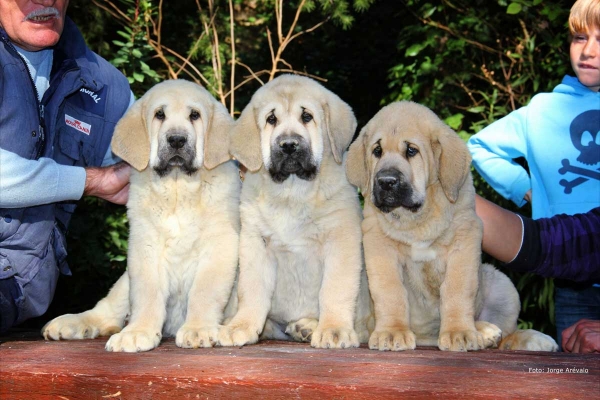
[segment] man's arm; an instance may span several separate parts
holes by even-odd
[[[86,176],[85,169],[78,167],[61,165],[48,158],[41,158],[37,160],[29,160],[21,157],[14,153],[0,148],[0,208],[9,208],[28,207],[62,201],[80,199],[84,191]]]
[[[129,167],[107,168],[87,168],[87,174],[85,168],[79,167],[62,165],[49,158],[41,158],[37,160],[29,160],[7,150],[0,148],[0,208],[19,208],[79,199],[84,195],[94,195],[119,204],[125,204],[128,196],[128,186],[124,179],[129,177]],[[113,165],[121,161],[118,157],[114,156],[109,146],[102,163],[102,167]],[[130,107],[135,101],[134,94],[130,92]]]
[[[119,204],[125,204],[128,197],[130,167],[123,163],[101,168],[91,167],[86,169],[79,167],[60,165],[51,159],[27,160],[7,150],[0,149],[0,208],[18,208],[71,200],[78,200],[84,195],[92,195]]]

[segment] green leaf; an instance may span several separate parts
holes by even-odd
[[[469,112],[472,113],[480,113],[484,111],[485,110],[485,106],[479,106],[475,107],[472,107],[466,110]]]
[[[432,7],[423,14],[423,18],[426,19],[430,17],[437,9],[437,7]]]
[[[134,80],[139,82],[143,82],[144,80],[144,75],[139,73],[134,72],[133,75]]]
[[[464,117],[464,115],[460,113],[458,113],[449,117],[444,120],[446,124],[447,124],[454,130],[458,130],[462,124],[462,121]]]
[[[522,5],[518,3],[510,3],[508,7],[506,13],[511,15],[518,14],[522,9]]]
[[[138,49],[133,49],[132,51],[132,55],[137,58],[141,58],[142,56],[142,54],[140,50]]]
[[[416,43],[418,44],[414,44],[407,49],[405,53],[405,56],[410,57],[414,57],[420,53],[423,49],[425,46],[425,44],[421,43]]]

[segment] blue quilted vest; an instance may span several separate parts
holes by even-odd
[[[130,89],[127,79],[109,63],[88,49],[82,36],[72,21],[67,17],[61,39],[54,49],[50,86],[39,104],[35,86],[24,63],[4,31],[0,30],[0,147],[28,159],[51,158],[60,164],[78,166],[100,166],[109,146],[115,125],[127,109],[130,99]],[[65,234],[71,217],[76,207],[75,200],[18,209],[0,209],[0,280],[15,280],[14,308],[9,316],[5,307],[1,307],[0,331],[33,317],[41,315],[46,311],[53,297],[59,273],[71,274],[66,262]]]

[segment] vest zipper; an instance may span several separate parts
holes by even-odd
[[[10,48],[18,55],[26,70],[33,90],[36,103],[38,107],[39,129],[41,144],[38,149],[35,159],[39,159],[43,152],[45,148],[46,140],[45,134],[44,107],[39,100],[39,94],[36,87],[26,62],[21,55],[16,49],[12,43],[2,35],[0,35],[0,39]]]

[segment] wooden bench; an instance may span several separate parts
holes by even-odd
[[[328,350],[313,349],[307,344],[269,341],[241,348],[182,349],[177,347],[172,339],[167,339],[155,350],[139,354],[109,353],[104,350],[106,338],[78,341],[45,341],[39,338],[0,338],[0,399],[178,399],[231,398],[242,399],[287,398],[388,399],[404,397],[425,398],[440,396],[454,398],[499,398],[590,399],[600,397],[600,355],[574,355],[561,353],[505,352],[494,350],[465,353],[442,352],[434,348],[420,348],[414,351],[398,352],[381,352],[362,347],[358,349]]]

